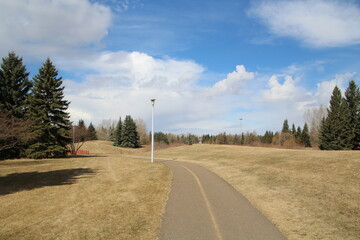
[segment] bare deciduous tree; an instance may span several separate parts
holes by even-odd
[[[310,138],[311,144],[314,148],[319,146],[319,134],[321,122],[323,118],[327,116],[327,109],[325,106],[321,105],[319,107],[310,109],[305,112],[304,115],[305,123],[306,121],[309,125],[310,131]]]
[[[3,152],[11,149],[18,145],[22,145],[30,141],[34,138],[33,135],[29,134],[29,129],[31,125],[31,123],[27,121],[14,118],[9,115],[4,113],[0,113],[0,152]],[[2,154],[2,157],[7,157],[6,154]]]
[[[72,139],[72,143],[70,144],[69,145],[71,153],[71,154],[76,155],[78,151],[83,145],[85,142],[85,141],[89,140],[88,132],[83,120],[80,120],[78,126],[72,126],[72,128],[70,130],[70,135]]]
[[[99,140],[112,141],[114,140],[114,134],[117,122],[118,121],[116,121],[112,119],[105,119],[103,120],[102,120],[101,124],[96,127],[97,136]]]
[[[145,145],[149,143],[149,137],[147,133],[147,129],[146,124],[144,120],[140,118],[139,118],[135,120],[135,123],[137,127],[137,131],[140,139],[140,143],[141,145]]]

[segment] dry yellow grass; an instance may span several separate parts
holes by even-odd
[[[93,141],[86,143],[83,148],[98,156],[61,159],[34,160],[26,159],[0,161],[0,239],[142,239],[156,239],[160,228],[162,216],[170,187],[171,171],[161,163],[150,164],[148,160],[131,159],[123,157],[124,154],[133,154],[143,150],[126,150],[113,147],[110,142]]]
[[[251,203],[261,211],[290,239],[360,239],[360,151],[327,151],[305,150],[293,150],[232,146],[208,145],[194,145],[165,149],[156,152],[155,157],[191,161],[199,164],[213,171],[228,182],[249,199]]]

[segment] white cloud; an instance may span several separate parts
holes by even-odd
[[[326,106],[328,105],[334,88],[337,86],[341,89],[343,94],[344,94],[344,89],[348,86],[344,86],[355,76],[356,73],[346,73],[344,74],[337,74],[334,79],[327,81],[323,81],[317,84],[317,89],[315,95],[317,102]]]
[[[334,47],[351,45],[360,43],[360,9],[357,3],[333,0],[328,1],[324,0],[309,0],[299,1],[301,0],[289,1],[280,0],[276,1],[261,1],[254,5],[249,11],[250,15],[260,18],[273,34],[280,36],[292,37],[298,39],[308,45],[316,47]]]
[[[268,81],[268,86],[269,88],[263,91],[263,96],[265,101],[273,102],[284,101],[294,100],[296,99],[304,93],[303,91],[304,90],[299,87],[297,87],[295,81],[292,76],[288,75],[281,76],[282,75],[272,75]],[[284,81],[282,84],[279,80],[280,77],[284,77]]]
[[[198,64],[188,60],[160,59],[154,58],[146,54],[137,52],[105,52],[98,55],[97,60],[93,59],[86,64],[87,68],[98,71],[96,74],[88,75],[82,83],[70,80],[65,81],[65,90],[66,98],[71,101],[70,110],[72,114],[72,120],[76,121],[80,118],[91,119],[95,124],[106,118],[117,119],[121,116],[129,114],[135,117],[140,117],[149,123],[151,111],[149,98],[156,97],[155,111],[157,117],[156,124],[158,128],[181,132],[184,125],[208,127],[197,123],[221,114],[228,111],[229,107],[224,107],[222,99],[207,99],[205,91],[198,88],[197,83],[203,72],[204,68]]]
[[[12,49],[16,51],[25,52],[30,55],[39,55],[57,53],[64,53],[63,51],[70,49],[88,47],[98,43],[106,35],[111,22],[111,12],[109,8],[96,3],[91,3],[87,0],[52,0],[2,0],[0,3],[0,36],[2,40],[0,51],[3,54]]]
[[[248,81],[254,79],[255,75],[253,72],[247,72],[244,65],[238,65],[237,67],[236,65],[236,70],[228,74],[226,79],[224,79],[218,82],[212,87],[211,91],[215,94],[222,94],[226,93],[233,94],[239,94],[246,83]]]

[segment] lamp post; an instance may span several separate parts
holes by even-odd
[[[238,119],[240,120],[240,144],[242,144],[242,139],[243,141],[242,136],[243,136],[242,133],[242,122],[243,118]]]
[[[243,118],[238,119],[240,120],[240,134],[242,134],[242,122]]]
[[[151,135],[152,133],[151,140],[152,138],[151,143],[151,161],[153,164],[154,160],[154,108],[155,100],[157,99],[153,98],[151,99],[152,107],[152,126]]]

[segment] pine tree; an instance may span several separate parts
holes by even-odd
[[[27,150],[28,157],[35,158],[44,158],[54,156],[56,157],[65,156],[66,152],[66,145],[72,141],[69,135],[70,126],[69,115],[66,111],[70,102],[63,99],[64,97],[62,83],[62,78],[58,76],[58,71],[48,57],[40,69],[38,74],[34,78],[34,86],[30,100],[30,108],[29,117],[33,122],[32,133],[36,136],[36,140],[31,144]]]
[[[344,98],[342,98],[340,89],[336,86],[333,91],[330,102],[330,106],[328,109],[328,116],[322,121],[320,133],[320,149],[325,150],[338,150],[351,149],[351,140],[353,137],[350,126],[350,112],[347,106],[347,104]]]
[[[245,144],[245,136],[243,132],[241,135],[241,139],[240,144],[243,145]]]
[[[352,145],[352,149],[359,149],[360,147],[360,91],[358,87],[355,82],[356,81],[350,81],[347,89],[345,93],[345,97],[348,109],[349,109],[349,116],[350,114],[349,125],[352,139],[350,139]]]
[[[97,134],[95,129],[92,123],[90,123],[88,128],[87,131],[88,140],[97,140],[98,138],[97,139]]]
[[[139,138],[136,125],[133,119],[132,119],[130,115],[126,116],[124,121],[122,133],[122,142],[121,146],[124,147],[132,148],[136,148],[140,147]]]
[[[292,124],[292,128],[291,133],[295,136],[296,133],[296,129],[294,124]]]
[[[0,112],[5,112],[18,119],[24,118],[27,109],[29,92],[33,84],[28,79],[29,74],[27,71],[25,66],[23,65],[22,58],[18,57],[14,52],[10,52],[6,58],[2,58],[0,73]]]
[[[302,144],[306,147],[311,147],[311,145],[309,131],[307,123],[305,123],[303,129],[302,133],[301,134],[301,140]]]
[[[79,136],[78,137],[80,142],[84,142],[88,139],[87,136],[87,130],[84,120],[80,119],[78,123],[78,126],[76,128],[76,132],[77,132]]]
[[[295,138],[297,142],[301,142],[301,137],[302,131],[300,126],[299,125],[295,134]]]
[[[116,146],[121,146],[122,144],[122,139],[123,141],[122,136],[123,124],[121,118],[122,117],[120,117],[115,130],[115,134],[114,143],[113,145]]]
[[[288,125],[288,121],[286,118],[283,123],[282,132],[285,133],[289,133],[290,132],[289,123]]]
[[[28,131],[31,124],[25,117],[25,115],[28,109],[28,102],[29,92],[33,84],[28,79],[29,74],[26,70],[26,68],[23,64],[22,58],[18,57],[14,52],[10,52],[7,57],[3,58],[0,69],[0,113],[5,117],[6,115],[6,121],[4,120],[3,124],[7,122],[16,123],[14,126],[22,126],[20,131],[13,131],[12,141],[11,147],[6,144],[10,139],[5,137],[11,130],[9,129],[15,130],[15,128],[1,129],[4,133],[3,137],[0,137],[0,155],[4,158],[13,158],[20,157],[23,153],[27,145],[27,141],[32,137]],[[25,135],[27,136],[26,138],[22,137]]]

